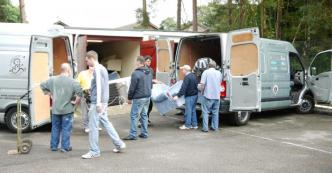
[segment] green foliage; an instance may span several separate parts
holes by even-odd
[[[279,10],[281,7],[281,18],[280,22],[281,36],[281,40],[285,40],[290,42],[294,41],[294,45],[304,58],[306,64],[308,64],[316,53],[323,50],[331,49],[332,43],[332,0],[308,0],[304,1],[282,0],[282,5],[279,4]],[[227,32],[231,30],[253,27],[260,27],[261,35],[265,38],[276,39],[276,27],[278,8],[277,0],[233,0],[231,4],[225,3],[219,0],[214,0],[207,5],[198,7],[198,17],[199,23],[204,25],[209,28],[211,32]]]
[[[18,7],[13,6],[10,2],[9,0],[0,0],[0,22],[4,22],[15,23],[20,22],[20,13]]]
[[[175,20],[174,19],[174,18],[169,17],[165,19],[161,22],[160,27],[160,29],[163,30],[173,31],[177,30],[177,25]]]

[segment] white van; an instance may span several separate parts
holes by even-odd
[[[0,74],[0,123],[5,123],[11,131],[16,131],[16,107],[17,99],[28,92],[29,92],[22,102],[22,108],[23,114],[22,127],[24,132],[28,131],[45,124],[50,123],[50,100],[49,96],[45,96],[42,92],[39,86],[40,82],[48,79],[50,76],[60,74],[60,64],[67,62],[73,65],[70,41],[71,38],[63,34],[63,27],[55,25],[51,27],[47,27],[35,26],[27,24],[16,24],[0,23],[0,59],[1,63]]]
[[[221,84],[223,91],[220,95],[221,99],[220,113],[235,112],[235,114],[231,114],[235,125],[243,125],[247,123],[250,117],[250,112],[259,112],[269,110],[282,109],[294,107],[301,113],[308,113],[312,112],[315,106],[315,100],[324,103],[328,103],[332,100],[331,89],[332,74],[331,71],[331,51],[324,52],[317,55],[312,64],[307,77],[307,71],[302,62],[298,52],[291,43],[283,41],[260,38],[258,28],[251,28],[225,33],[206,34],[181,38],[175,59],[175,75],[173,76],[175,80],[180,80],[184,77],[178,72],[177,67],[185,64],[189,64],[193,67],[197,59],[204,57],[210,57],[219,65],[224,76],[224,80]],[[325,58],[322,64],[321,59]]]

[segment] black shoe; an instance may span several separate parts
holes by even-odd
[[[205,130],[202,129],[201,131],[205,133],[207,133],[209,131]]]
[[[136,137],[128,136],[122,139],[125,140],[137,140],[137,138]]]
[[[141,128],[141,124],[140,125],[139,123],[138,128]]]
[[[217,129],[211,128],[209,129],[212,131],[217,131]]]
[[[69,149],[60,149],[61,152],[64,153],[71,151],[72,151],[72,147],[67,148]]]
[[[148,138],[149,137],[142,134],[140,134],[139,137],[145,139],[146,139]]]

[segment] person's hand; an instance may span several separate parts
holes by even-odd
[[[97,113],[102,113],[103,109],[103,108],[102,104],[97,104],[96,107]]]
[[[178,96],[175,96],[174,95],[173,100],[177,100],[178,98]]]
[[[128,100],[127,102],[128,104],[132,104],[132,100]]]

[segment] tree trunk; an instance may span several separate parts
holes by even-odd
[[[177,30],[180,31],[181,29],[181,0],[177,0]]]
[[[149,17],[147,11],[147,7],[146,0],[143,0],[143,6],[142,10],[143,14],[142,13],[143,17],[142,26],[147,27],[149,26],[150,22],[149,21]]]
[[[239,28],[242,28],[244,26],[245,16],[245,0],[239,0],[240,11],[239,22]]]
[[[283,4],[283,0],[277,0],[277,13],[276,18],[277,16],[275,29],[276,31],[276,39],[279,39],[280,41],[281,37],[281,22],[282,14]]]
[[[228,0],[227,4],[228,8],[228,20],[229,30],[233,29],[232,28],[232,21],[233,23],[232,18],[232,0]]]
[[[24,0],[19,0],[19,6],[20,12],[21,22],[24,23],[28,23],[26,17],[25,8],[25,4]]]
[[[192,21],[193,27],[193,31],[196,32],[198,31],[197,15],[197,0],[193,0],[192,4],[193,6],[193,23]]]
[[[260,7],[260,33],[261,37],[264,37],[265,32],[266,28],[266,11],[265,7],[264,0],[261,0]]]

